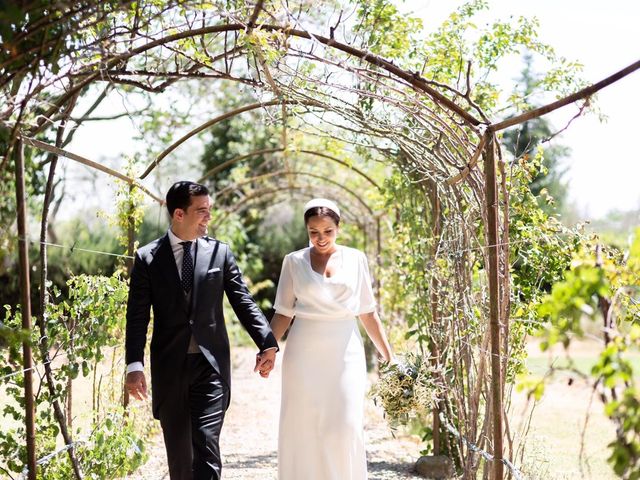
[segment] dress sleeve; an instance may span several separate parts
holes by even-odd
[[[376,309],[376,302],[374,297],[367,259],[364,253],[360,252],[359,281],[359,298],[360,298],[358,315],[374,312]]]
[[[293,317],[295,314],[295,307],[296,299],[294,291],[293,266],[289,255],[286,255],[283,261],[281,272],[278,283],[276,296],[274,306],[276,313],[289,317]]]

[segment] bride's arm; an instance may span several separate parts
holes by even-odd
[[[378,313],[376,311],[359,315],[359,318],[363,325],[369,337],[384,360],[388,362],[393,358],[391,347],[387,338]]]
[[[275,337],[277,341],[280,341],[286,331],[291,323],[293,317],[288,317],[279,313],[275,313],[271,321],[271,328]]]

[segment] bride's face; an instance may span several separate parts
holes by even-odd
[[[312,244],[318,253],[332,253],[335,249],[335,243],[339,229],[338,227],[332,218],[327,216],[318,215],[309,218],[306,225],[309,238]]]

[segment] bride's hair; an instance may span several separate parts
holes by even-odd
[[[304,220],[306,225],[311,217],[318,216],[326,216],[331,218],[338,227],[340,223],[340,217],[337,213],[330,209],[326,207],[312,207],[307,210],[304,214]]]

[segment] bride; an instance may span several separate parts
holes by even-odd
[[[313,199],[304,206],[304,219],[311,246],[289,254],[284,259],[274,307],[276,313],[270,325],[279,341],[296,317],[289,334],[283,358],[282,385],[278,456],[280,480],[362,480],[367,478],[363,425],[363,414],[366,379],[365,355],[356,317],[358,317],[382,358],[390,362],[392,353],[376,309],[366,256],[358,250],[336,244],[340,221],[340,211],[334,202],[324,199]]]

